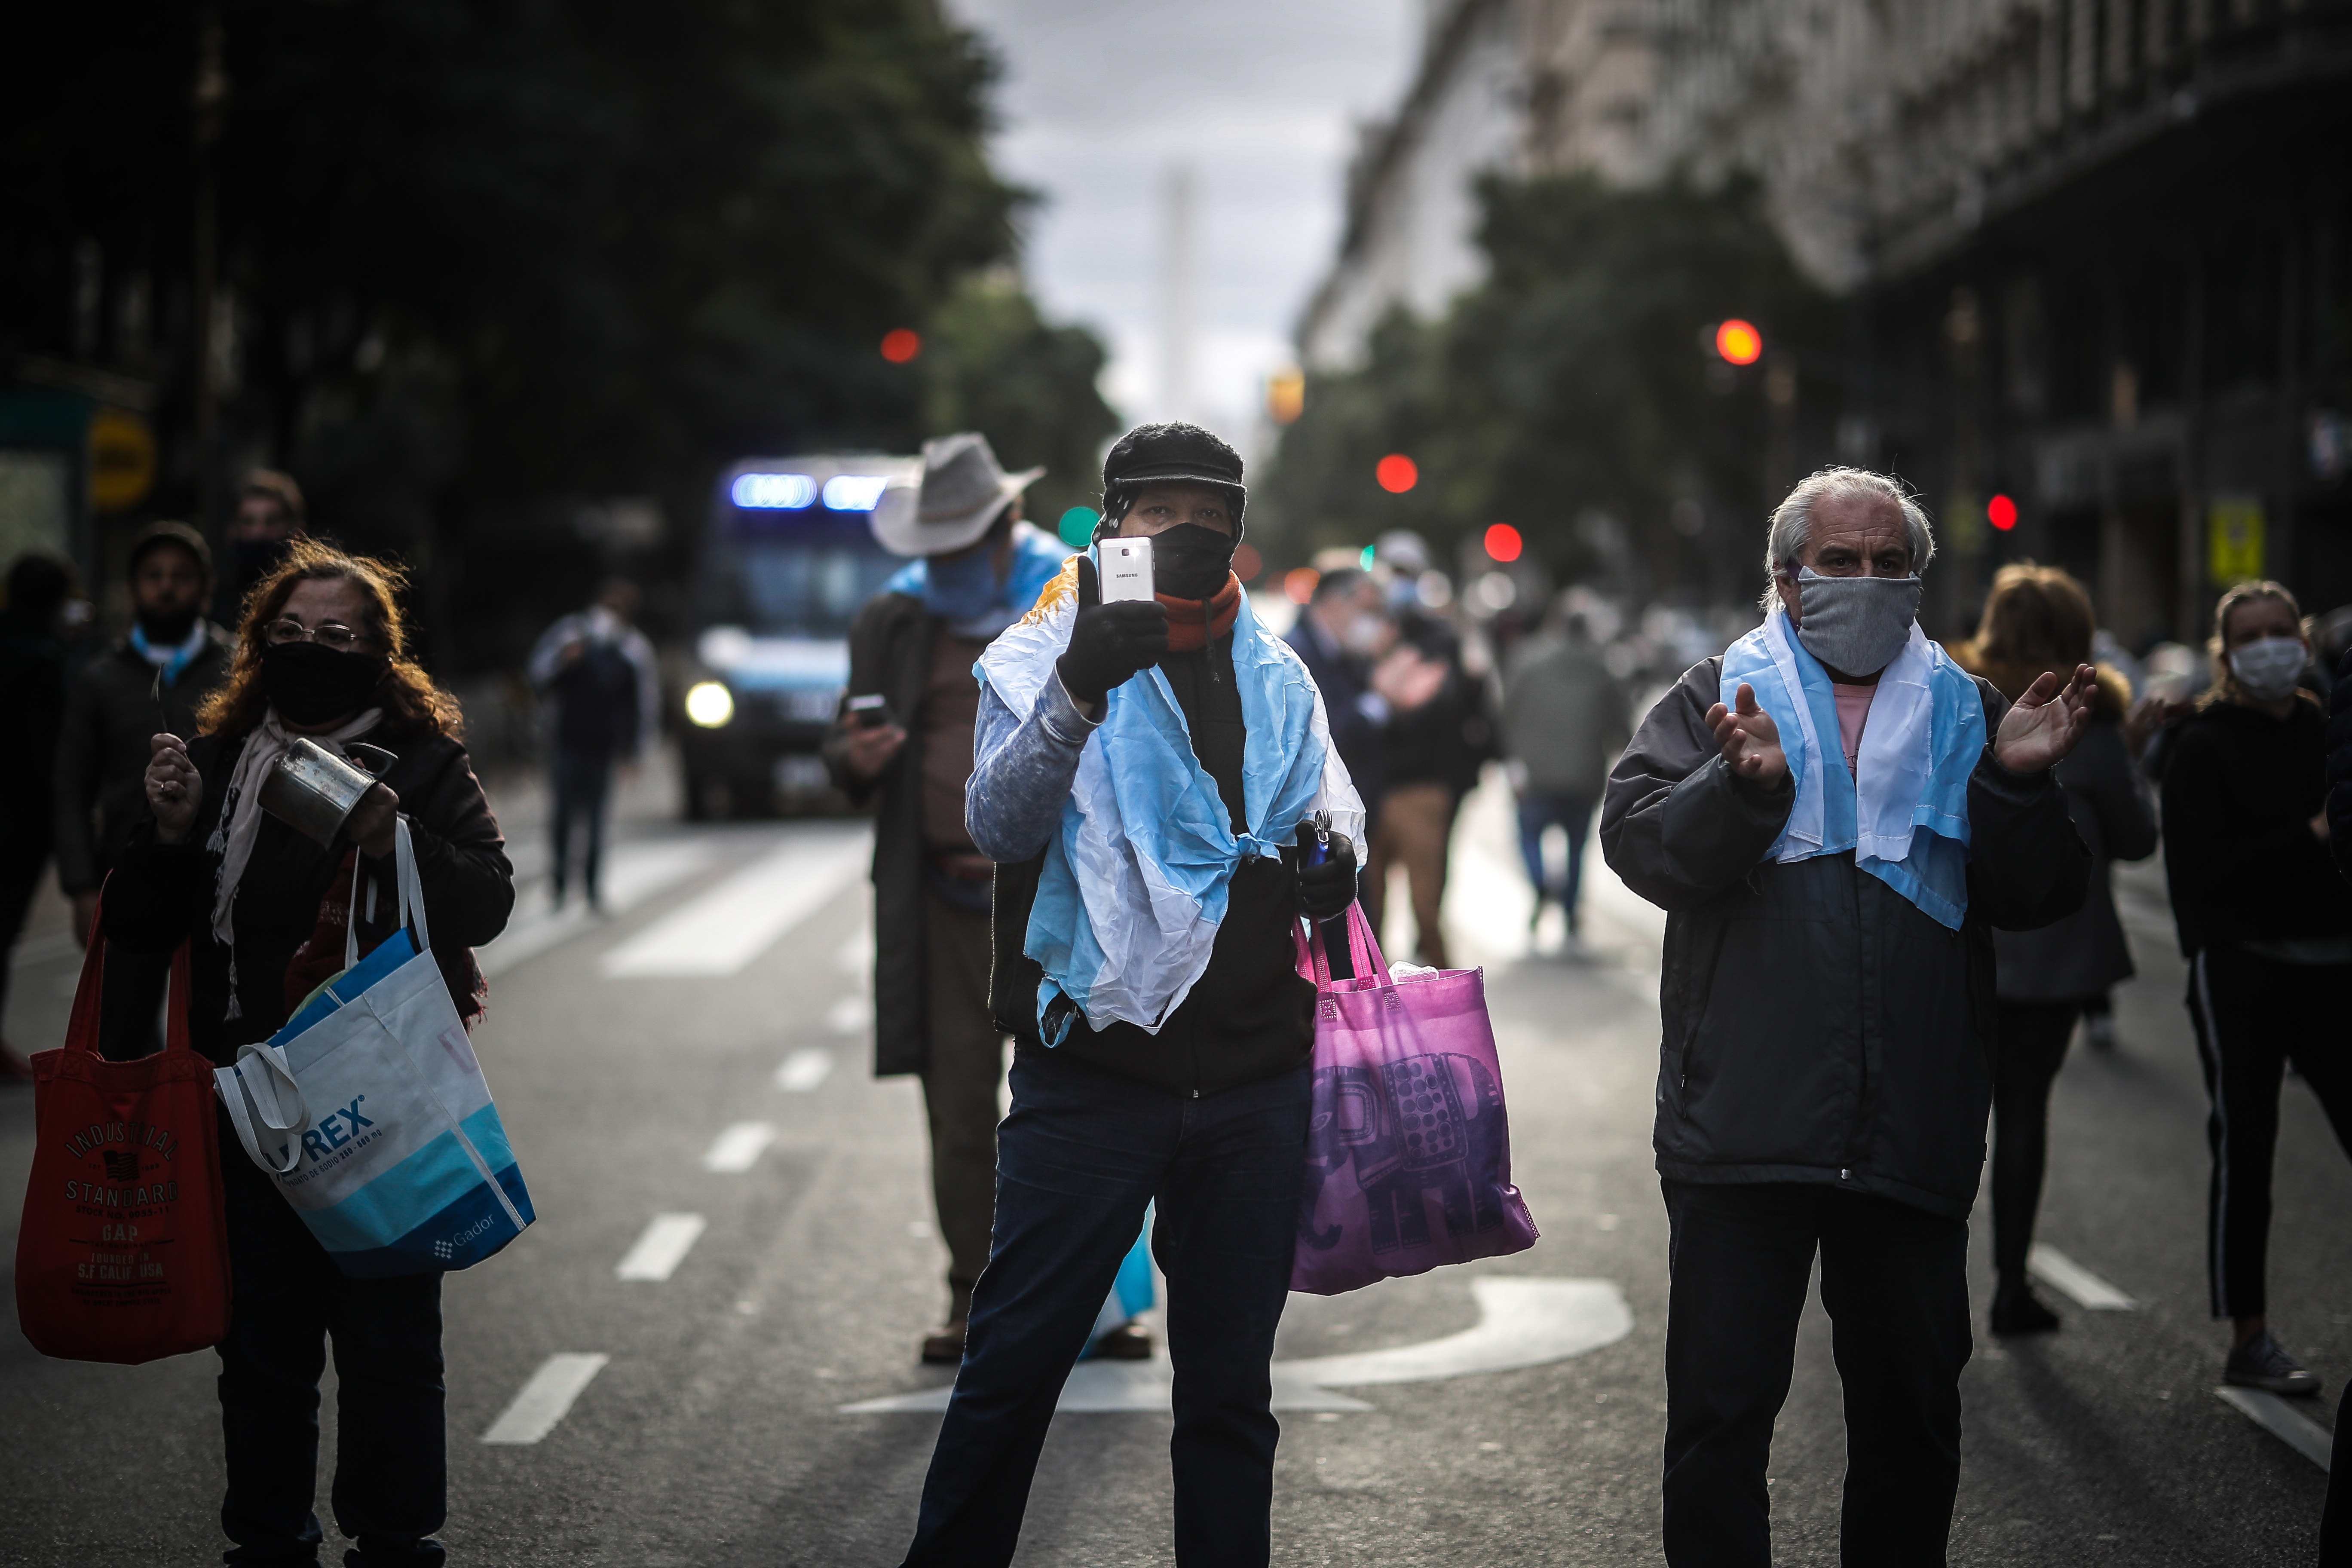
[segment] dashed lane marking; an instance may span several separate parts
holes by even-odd
[[[1623,1338],[1633,1330],[1633,1317],[1617,1285],[1603,1279],[1550,1279],[1488,1276],[1469,1282],[1482,1316],[1472,1329],[1425,1342],[1363,1352],[1275,1363],[1270,1370],[1275,1410],[1353,1412],[1373,1407],[1334,1388],[1444,1379],[1545,1364],[1589,1352]],[[1146,1362],[1087,1361],[1076,1365],[1065,1384],[1056,1408],[1068,1411],[1164,1411],[1169,1408],[1172,1373],[1163,1352]],[[865,1401],[839,1407],[845,1414],[945,1410],[952,1389],[943,1385],[914,1394]]]
[[[834,1060],[830,1053],[821,1049],[804,1048],[793,1052],[782,1063],[774,1076],[774,1086],[783,1092],[804,1093],[814,1091],[828,1078],[834,1068]]]
[[[550,1356],[479,1440],[487,1445],[531,1445],[540,1442],[560,1423],[581,1394],[610,1360],[606,1354],[563,1352]]]
[[[2036,1242],[2030,1250],[2028,1264],[2029,1271],[2088,1310],[2129,1310],[2137,1308],[2136,1300],[2054,1247]]]
[[[601,969],[607,977],[728,976],[739,973],[786,933],[824,906],[869,862],[870,834],[862,829],[853,832],[821,831],[793,835],[783,845],[604,954]]]
[[[745,1121],[730,1125],[718,1136],[702,1158],[706,1171],[720,1173],[738,1173],[749,1171],[777,1135],[774,1125],[762,1121]]]
[[[620,915],[703,868],[715,855],[714,846],[699,838],[624,844],[610,851],[600,892],[607,914]],[[476,952],[477,962],[487,977],[494,977],[598,925],[599,921],[578,900],[560,911],[546,907],[544,892],[535,889],[502,934]]]
[[[624,1281],[667,1281],[706,1227],[706,1219],[701,1215],[671,1213],[656,1215],[616,1268],[616,1278]]]
[[[826,1022],[828,1031],[839,1035],[855,1035],[864,1033],[873,1024],[874,1011],[871,999],[862,994],[853,994],[840,999],[828,1011]]]
[[[2223,1385],[2214,1391],[2220,1398],[2326,1471],[2332,1465],[2333,1434],[2297,1408],[2295,1403],[2266,1391]]]

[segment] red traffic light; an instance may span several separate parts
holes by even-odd
[[[2015,527],[2019,519],[2018,508],[2014,500],[2007,494],[1996,494],[1990,498],[1987,507],[1987,520],[1996,531],[2008,531]]]
[[[1717,353],[1728,363],[1742,366],[1752,364],[1760,357],[1763,346],[1760,331],[1752,324],[1743,319],[1731,318],[1717,325],[1714,341]]]
[[[1488,527],[1483,535],[1483,545],[1491,560],[1506,563],[1516,561],[1522,554],[1523,542],[1519,531],[1512,525],[1498,522]]]
[[[1418,480],[1417,466],[1412,458],[1401,453],[1391,453],[1382,458],[1376,466],[1375,478],[1381,488],[1391,493],[1402,494],[1412,489]]]
[[[881,341],[880,353],[885,360],[897,365],[910,363],[919,355],[922,341],[918,333],[910,330],[900,328],[887,332]]]

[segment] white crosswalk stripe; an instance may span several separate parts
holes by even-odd
[[[705,1217],[695,1214],[667,1213],[656,1215],[616,1268],[616,1277],[623,1281],[667,1281],[707,1227]]]

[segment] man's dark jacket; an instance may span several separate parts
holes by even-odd
[[[186,738],[196,734],[195,710],[226,677],[233,651],[232,638],[217,626],[208,626],[206,646],[161,693],[161,711],[156,700],[156,669],[124,639],[79,670],[69,688],[55,768],[55,840],[59,885],[68,896],[98,889],[121,855],[133,823],[146,814],[142,784],[152,735],[162,730]]]
[[[1632,889],[1669,911],[1660,994],[1663,1037],[1654,1140],[1657,1170],[1671,1179],[1705,1183],[1814,1182],[1888,1197],[1958,1219],[1969,1215],[1979,1187],[1997,1030],[1992,928],[2033,929],[2072,913],[2084,899],[2091,862],[2052,772],[2016,775],[1996,763],[1990,744],[2009,705],[1995,687],[1978,679],[1989,740],[1969,785],[1968,910],[1961,930],[1948,930],[1855,864],[1852,852],[1784,864],[1765,859],[1795,801],[1790,781],[1769,791],[1728,771],[1705,718],[1720,690],[1720,658],[1697,664],[1652,710],[1611,775],[1600,826],[1606,860]]]
[[[875,888],[875,1072],[877,1077],[924,1071],[929,1055],[927,966],[924,936],[925,851],[922,816],[921,703],[928,679],[936,621],[916,595],[884,593],[862,607],[850,631],[849,695],[883,694],[896,721],[908,732],[906,744],[875,780],[858,780],[847,767],[847,727],[839,722],[822,751],[833,780],[857,805],[873,805],[876,828],[872,877]]]
[[[193,991],[190,1022],[194,1048],[224,1066],[234,1060],[236,1046],[268,1038],[289,1016],[285,977],[297,951],[316,930],[322,902],[350,845],[320,846],[274,816],[264,816],[234,910],[236,952],[213,939],[210,929],[219,859],[206,849],[245,737],[204,736],[189,742],[189,756],[204,781],[204,795],[187,838],[171,846],[155,841],[152,816],[142,816],[107,889],[103,920],[108,941],[134,951],[167,951],[193,936]],[[502,931],[513,904],[512,875],[500,832],[463,746],[457,740],[386,722],[362,739],[395,753],[396,761],[380,774],[409,819],[436,961],[462,1016],[475,1014],[473,950]],[[379,894],[375,924],[362,923],[362,950],[389,933],[397,901]],[[392,860],[362,860],[362,868],[386,894],[394,887]],[[233,973],[242,1016],[226,1016]]]

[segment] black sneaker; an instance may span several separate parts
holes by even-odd
[[[2021,1280],[1998,1288],[1990,1313],[1990,1331],[1999,1337],[2054,1331],[2061,1327],[2061,1319],[2034,1295],[2027,1282]]]
[[[2321,1379],[2294,1361],[2267,1331],[2230,1352],[2225,1366],[2225,1384],[2253,1388],[2292,1397],[2315,1397],[2322,1392]]]

